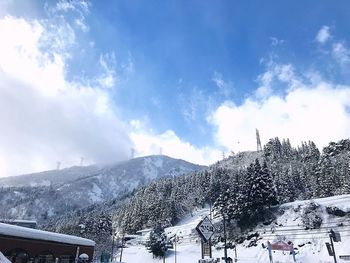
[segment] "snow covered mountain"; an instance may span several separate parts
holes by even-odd
[[[246,168],[258,158],[260,161],[263,157],[263,152],[261,151],[246,151],[244,152],[240,152],[236,154],[234,154],[218,162],[215,167],[234,169],[238,170],[239,169]]]
[[[60,170],[52,170],[29,174],[15,176],[0,178],[0,185],[4,187],[14,187],[37,186],[47,186],[65,183],[69,181],[73,181],[79,178],[89,176],[87,175],[92,175],[97,172],[101,168],[97,166],[72,166],[74,167],[67,168]]]
[[[186,161],[175,159],[165,156],[149,156],[137,158],[113,165],[100,168],[96,166],[82,167],[76,167],[55,171],[51,171],[40,173],[0,179],[0,186],[12,186],[11,188],[7,187],[0,188],[0,204],[2,208],[0,213],[0,217],[5,218],[32,218],[40,221],[56,215],[61,215],[67,212],[86,207],[97,203],[116,198],[128,193],[137,187],[145,184],[153,180],[185,174],[204,169],[205,167],[186,162]]]

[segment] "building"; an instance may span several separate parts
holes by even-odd
[[[0,251],[5,256],[13,263],[71,263],[79,261],[85,262],[93,260],[93,257],[95,242],[91,240],[74,236],[33,229],[10,224],[0,223]]]
[[[30,228],[36,229],[37,227],[37,222],[34,220],[20,220],[14,219],[16,220],[8,219],[0,219],[0,223],[4,223],[14,225]]]

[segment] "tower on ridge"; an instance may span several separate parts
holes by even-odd
[[[260,151],[262,151],[262,149],[260,137],[258,129],[256,129],[256,135],[257,145],[257,149],[258,153]]]

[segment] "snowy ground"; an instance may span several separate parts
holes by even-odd
[[[325,242],[329,242],[328,230],[333,229],[341,234],[342,242],[335,243],[335,249],[338,262],[350,262],[339,259],[339,255],[350,255],[350,216],[338,217],[333,215],[329,215],[326,211],[326,206],[334,206],[339,208],[345,212],[350,212],[350,195],[345,195],[333,197],[313,200],[318,206],[316,213],[322,218],[322,224],[319,230],[305,230],[302,225],[301,220],[305,208],[311,201],[298,201],[282,205],[284,213],[279,215],[276,221],[267,226],[259,225],[253,232],[258,231],[261,239],[257,240],[257,246],[247,247],[250,241],[237,245],[238,262],[246,262],[269,263],[268,250],[261,245],[269,241],[273,243],[279,240],[292,241],[296,249],[297,247],[296,261],[306,263],[330,263],[335,261],[328,254]],[[195,212],[192,216],[188,216],[176,226],[166,229],[167,236],[172,236],[176,234],[179,238],[177,246],[176,263],[186,263],[197,262],[201,257],[200,239],[196,233],[195,228],[199,221],[205,216],[209,216],[209,209],[206,208]],[[130,263],[159,263],[164,261],[161,259],[153,259],[152,254],[147,251],[143,245],[137,244],[140,240],[128,245],[128,247],[123,252],[123,262]],[[282,263],[293,262],[292,256],[288,252],[276,251],[273,254],[274,263]],[[213,258],[220,258],[225,254],[223,249],[217,249],[213,247]],[[164,262],[175,262],[175,255],[174,250],[170,250]],[[234,251],[229,249],[227,254],[234,259]]]

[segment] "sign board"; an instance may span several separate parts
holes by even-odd
[[[293,249],[293,245],[282,241],[278,241],[278,242],[271,244],[271,249],[274,250],[275,250],[292,251]]]
[[[203,256],[206,256],[211,257],[211,247],[209,243],[210,242],[205,242],[207,243],[203,243]]]
[[[350,261],[350,255],[340,255],[339,258],[345,260],[346,261]]]
[[[327,241],[326,243],[326,245],[329,255],[330,256],[334,256],[334,252],[332,248],[331,243],[330,245]]]
[[[341,242],[341,237],[339,232],[336,232],[332,230],[330,231],[331,233],[331,238],[332,238],[334,242]]]
[[[293,243],[288,244],[288,243],[281,241],[275,242],[277,243],[271,244],[269,241],[267,242],[269,255],[270,263],[273,263],[272,250],[277,250],[290,251],[293,257],[293,261],[296,262],[295,253],[293,245]]]
[[[196,229],[202,238],[205,242],[208,242],[212,236],[216,231],[216,230],[213,224],[212,223],[208,218],[209,217],[205,217],[197,226]]]

